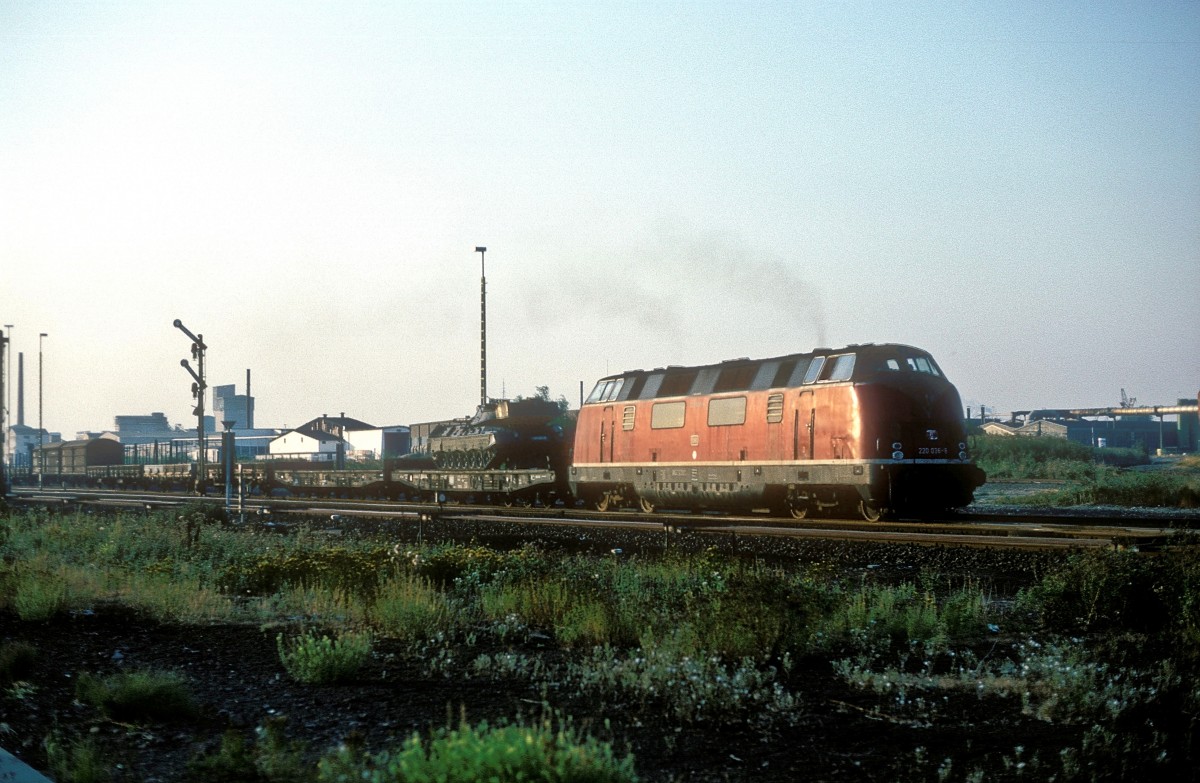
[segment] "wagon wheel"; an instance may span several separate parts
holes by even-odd
[[[859,513],[866,521],[875,522],[880,520],[883,515],[883,510],[868,501],[862,500],[859,504]]]
[[[796,520],[806,519],[809,511],[809,503],[804,499],[790,497],[786,504],[787,509],[791,517]]]
[[[654,512],[655,506],[653,502],[644,497],[639,497],[639,504],[643,513],[650,514]]]

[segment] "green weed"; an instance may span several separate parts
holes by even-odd
[[[64,741],[52,734],[43,741],[43,749],[46,755],[49,768],[58,783],[106,783],[112,779],[110,761],[104,757],[94,739]]]
[[[362,632],[343,632],[334,639],[324,635],[318,637],[313,632],[306,632],[286,643],[282,633],[277,635],[277,647],[281,661],[288,673],[299,682],[307,684],[330,684],[352,680],[370,658],[373,645],[370,634]]]

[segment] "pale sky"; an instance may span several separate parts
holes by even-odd
[[[1171,404],[1200,390],[1200,4],[1193,2],[479,2],[0,2],[0,324],[14,324],[12,348],[26,354],[26,422],[36,425],[38,333],[44,332],[44,425],[65,434],[112,428],[114,415],[164,411],[172,424],[192,425],[187,339],[171,325],[177,317],[208,342],[208,384],[243,384],[251,368],[259,426],[293,426],[326,412],[385,426],[471,414],[479,398],[479,256],[473,248],[487,245],[489,394],[530,395],[541,384],[573,401],[606,372],[790,353],[854,343],[903,342],[930,350],[974,410],[1117,405],[1122,387],[1144,404]]]

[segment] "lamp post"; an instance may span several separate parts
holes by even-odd
[[[486,282],[485,261],[486,247],[478,246],[474,250],[481,254],[481,374],[480,381],[481,407],[487,405],[488,400],[486,388],[487,384],[486,343]]]
[[[5,399],[5,385],[6,381],[11,385],[11,380],[7,376],[4,363],[6,348],[10,339],[7,335],[11,331],[12,325],[4,326],[9,332],[0,333],[0,499],[7,496],[9,487],[8,482],[6,441],[7,443],[7,407],[4,403]],[[11,360],[7,367],[11,371]]]
[[[203,495],[205,490],[206,470],[204,411],[204,403],[206,386],[205,377],[205,355],[207,347],[203,341],[202,335],[196,335],[186,328],[179,319],[175,319],[172,324],[192,340],[192,357],[197,360],[197,369],[193,370],[186,358],[179,363],[193,376],[192,392],[198,403],[193,411],[197,418],[198,449],[196,487],[197,493]]]
[[[38,367],[39,371],[38,398],[38,431],[39,447],[38,451],[40,463],[39,468],[39,489],[44,486],[45,461],[44,446],[43,411],[43,339],[47,337],[48,333],[39,333],[39,362]]]

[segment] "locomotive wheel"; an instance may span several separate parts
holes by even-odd
[[[866,521],[875,522],[880,520],[883,515],[882,509],[864,500],[859,502],[859,513]]]
[[[656,506],[650,501],[643,497],[639,497],[639,504],[643,513],[650,514],[654,512]]]
[[[593,501],[593,505],[596,511],[603,512],[607,512],[612,504],[612,498],[611,494],[607,492],[604,492]]]

